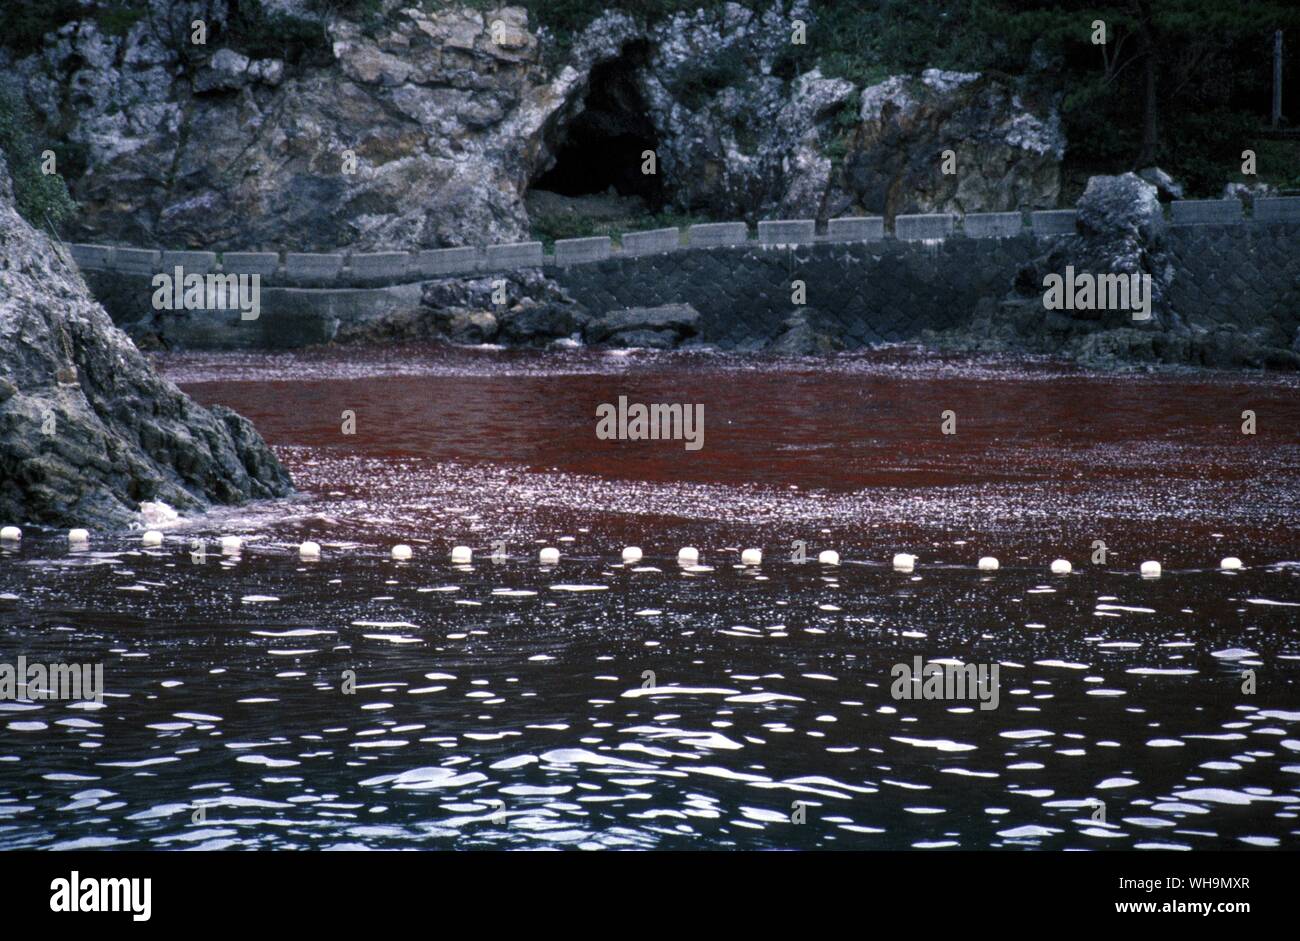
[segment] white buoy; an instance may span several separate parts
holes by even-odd
[[[699,551],[694,547],[687,546],[680,549],[677,558],[678,564],[687,565],[693,565],[698,564],[699,558]]]
[[[392,547],[391,552],[392,559],[399,561],[405,561],[412,559],[412,550],[409,545],[399,544]]]
[[[0,529],[0,541],[20,541],[22,536],[21,528],[14,526],[6,526]]]
[[[910,571],[914,568],[916,559],[915,555],[904,553],[899,553],[894,555],[893,560],[893,566],[896,570],[903,571]]]
[[[220,543],[223,554],[237,554],[241,551],[242,545],[242,541],[240,537],[231,535],[221,537]]]
[[[1157,561],[1144,561],[1140,567],[1140,574],[1144,577],[1150,578],[1159,577],[1162,571],[1161,564]]]
[[[840,558],[838,552],[831,550],[825,550],[819,553],[818,560],[821,564],[830,565],[840,565]]]
[[[1243,565],[1241,560],[1236,557],[1226,557],[1221,560],[1220,566],[1224,570],[1237,570],[1241,569]]]
[[[760,549],[754,548],[742,550],[741,559],[742,564],[752,566],[761,565],[762,561],[762,553]]]
[[[89,534],[87,530],[82,528],[69,529],[67,536],[69,543],[77,545],[83,545],[89,543]]]
[[[982,571],[996,571],[999,567],[999,562],[995,557],[988,556],[979,558],[978,565],[978,569]]]
[[[304,541],[299,548],[300,558],[312,560],[319,559],[321,554],[321,548],[319,544],[313,541]]]
[[[455,564],[469,564],[472,560],[472,551],[470,547],[462,546],[455,546],[451,551],[451,561]]]
[[[560,560],[560,553],[558,549],[553,547],[547,547],[540,550],[539,555],[539,562],[543,565],[552,565],[557,564]]]
[[[638,547],[634,546],[624,547],[622,554],[622,560],[627,563],[634,563],[642,559],[642,550]]]
[[[161,546],[164,541],[164,536],[160,531],[154,530],[149,530],[144,532],[141,538],[142,544],[147,547],[154,547]]]
[[[1052,562],[1050,568],[1051,573],[1055,575],[1064,575],[1072,573],[1072,563],[1064,559],[1057,559]]]

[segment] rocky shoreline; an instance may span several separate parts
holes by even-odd
[[[4,154],[0,154],[0,522],[90,528],[118,528],[140,523],[142,503],[163,503],[181,513],[197,512],[212,506],[287,495],[293,491],[290,477],[247,419],[224,407],[203,408],[161,377],[91,295],[75,266],[58,245],[17,215]]]

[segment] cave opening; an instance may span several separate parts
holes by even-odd
[[[556,193],[570,198],[606,193],[612,188],[620,196],[639,196],[651,211],[659,211],[665,202],[660,174],[643,174],[644,151],[657,149],[657,133],[636,80],[636,71],[648,56],[648,46],[642,42],[626,45],[617,58],[596,65],[593,69],[582,111],[562,129],[555,150],[556,160],[553,166],[532,183],[531,189]]]

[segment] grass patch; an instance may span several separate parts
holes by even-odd
[[[624,233],[672,227],[683,227],[703,222],[712,221],[695,214],[665,210],[659,213],[630,215],[623,219],[595,219],[569,213],[561,215],[550,215],[543,213],[531,213],[531,239],[543,242],[545,252],[553,252],[555,240],[599,236],[609,236],[615,245],[621,245],[621,237]]]

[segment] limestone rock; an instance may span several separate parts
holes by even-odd
[[[449,339],[458,344],[475,344],[490,343],[496,338],[498,330],[498,320],[490,311],[456,311],[450,317],[446,330]]]
[[[767,347],[767,351],[778,355],[791,356],[807,356],[828,354],[844,349],[844,344],[837,331],[818,311],[811,309],[797,309],[784,322],[785,330]]]
[[[546,345],[556,340],[570,337],[581,332],[586,317],[575,305],[548,301],[543,302],[526,299],[500,316],[500,337],[514,345],[537,346]]]
[[[455,343],[476,344],[497,341],[520,346],[543,346],[581,332],[589,316],[556,282],[546,277],[537,269],[521,269],[480,278],[451,278],[428,282],[422,289],[421,306],[428,313],[440,334]],[[496,304],[497,282],[504,282],[505,303]]]
[[[1031,101],[1027,93],[1002,78],[930,69],[917,76],[893,76],[862,90],[858,124],[847,145],[840,184],[851,200],[849,214],[894,215],[902,213],[1010,211],[1035,208],[1055,208],[1060,190],[1060,165],[1066,145],[1055,103]],[[953,151],[956,172],[944,174],[940,156],[947,150]]]
[[[1138,172],[1138,177],[1157,188],[1158,196],[1162,202],[1168,202],[1174,200],[1180,200],[1184,198],[1184,189],[1167,173],[1158,167],[1148,167]]]
[[[121,35],[105,34],[92,20],[68,24],[41,52],[13,65],[38,115],[88,155],[86,171],[74,184],[74,196],[85,208],[69,234],[76,240],[221,250],[369,250],[510,242],[526,238],[529,225],[521,194],[549,156],[547,140],[561,114],[580,106],[593,61],[616,55],[632,21],[611,15],[574,43],[567,67],[552,74],[540,62],[540,45],[523,9],[421,11],[416,4],[385,3],[383,21],[372,30],[339,15],[318,22],[333,62],[290,66],[280,59],[252,59],[229,47],[196,62],[180,44],[160,42],[147,17]],[[149,0],[155,25],[180,8],[174,0]],[[224,22],[225,4],[213,2],[204,11],[210,27]]]
[[[1270,198],[1278,195],[1276,188],[1269,183],[1259,182],[1248,185],[1240,182],[1233,182],[1225,185],[1220,198],[1227,199],[1235,198],[1239,200],[1247,207],[1253,207],[1255,198]]]
[[[653,142],[661,188],[654,204],[722,219],[1045,208],[1056,204],[1064,141],[1053,102],[1033,100],[1000,78],[932,70],[863,88],[815,70],[789,74],[789,20],[817,20],[809,0],[775,0],[754,9],[733,2],[680,11],[646,24],[616,9],[604,12],[560,46],[520,8],[381,3],[377,20],[364,20],[347,5],[265,0],[265,10],[314,19],[323,45],[301,61],[253,58],[233,47],[218,48],[208,58],[162,36],[197,11],[214,27],[227,19],[225,0],[144,0],[150,13],[122,34],[104,32],[92,19],[65,25],[34,55],[0,67],[15,73],[48,130],[85,155],[85,169],[72,188],[83,209],[69,235],[79,241],[215,250],[364,251],[479,245],[524,240],[531,229],[525,196],[556,163],[577,122],[609,119],[588,108],[588,95],[611,67],[621,76],[624,113],[604,127],[611,136],[636,126]],[[934,156],[950,145],[957,152],[958,174],[941,175]],[[857,122],[845,129],[846,110],[860,94]]]
[[[675,347],[698,337],[700,332],[700,314],[690,304],[669,304],[656,307],[630,308],[609,312],[587,324],[584,337],[589,344],[626,347],[631,346],[642,346],[659,349]]]
[[[200,69],[194,80],[194,88],[196,93],[237,90],[247,83],[250,62],[249,58],[224,47],[214,53],[207,66]]]
[[[1117,176],[1091,176],[1077,206],[1078,222],[1082,230],[1098,237],[1149,238],[1156,234],[1163,224],[1163,216],[1159,203],[1157,187],[1129,173]]]

